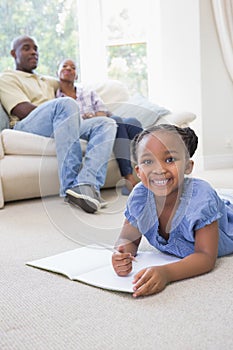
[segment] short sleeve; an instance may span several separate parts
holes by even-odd
[[[136,227],[140,232],[142,234],[146,234],[154,225],[158,221],[153,193],[146,188],[142,183],[135,186],[128,199],[125,212],[125,216],[132,226]]]
[[[187,214],[187,218],[188,222],[192,223],[194,230],[197,230],[207,225],[208,225],[222,217],[222,207],[225,205],[214,189],[205,181],[200,180],[194,183],[192,200],[190,204],[190,209]]]
[[[18,77],[11,74],[8,77],[8,73],[3,73],[5,74],[0,77],[0,100],[8,114],[9,116],[10,114],[12,109],[18,104],[24,102],[30,102],[29,98],[27,97],[22,88],[20,82],[17,78]]]

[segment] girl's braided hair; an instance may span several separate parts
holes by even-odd
[[[137,164],[137,151],[138,145],[143,138],[147,135],[152,133],[156,131],[164,131],[180,135],[187,149],[190,158],[193,156],[197,148],[198,142],[198,138],[194,131],[189,127],[182,128],[171,124],[160,124],[158,125],[150,126],[134,137],[131,147],[133,159]]]

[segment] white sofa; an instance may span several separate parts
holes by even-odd
[[[57,163],[54,140],[49,138],[5,128],[0,135],[0,208],[3,208],[5,202],[51,195],[57,195],[59,192],[59,185],[57,169]],[[87,87],[95,89],[114,114],[124,116],[125,114],[138,117],[141,121],[144,127],[153,122],[159,123],[164,122],[173,123],[181,126],[188,125],[196,116],[191,113],[170,113],[165,109],[151,103],[147,100],[137,96],[130,99],[128,92],[125,86],[118,81],[109,80],[102,83],[97,84]],[[115,160],[113,153],[111,159],[109,160],[106,180],[104,188],[115,187],[121,177],[116,160]],[[4,125],[3,128],[6,127],[6,116],[3,111],[0,114],[0,125]],[[82,141],[84,155],[86,142]],[[160,117],[156,122],[159,115]]]

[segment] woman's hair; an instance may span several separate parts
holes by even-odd
[[[144,130],[133,138],[131,149],[132,151],[133,160],[137,163],[138,159],[137,158],[137,152],[138,146],[142,139],[147,135],[157,131],[160,131],[172,133],[177,135],[178,134],[182,139],[185,145],[190,158],[193,156],[197,148],[198,142],[198,138],[194,131],[189,127],[182,128],[171,124],[158,124],[160,125],[151,126]]]

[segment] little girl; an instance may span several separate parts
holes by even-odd
[[[113,254],[112,259],[113,268],[119,276],[125,276],[132,271],[132,262],[135,258],[143,234],[151,245],[165,253],[172,254],[183,259],[176,262],[162,266],[151,266],[140,271],[134,277],[133,297],[149,295],[160,292],[171,282],[192,277],[209,272],[214,268],[217,257],[233,253],[233,204],[220,198],[212,187],[206,182],[200,179],[184,177],[192,173],[193,163],[191,159],[197,147],[198,139],[193,130],[189,128],[181,128],[171,125],[163,125],[153,126],[143,131],[134,139],[132,151],[136,166],[137,176],[142,180],[134,189],[128,200],[125,215],[125,221],[116,245],[118,252]]]

